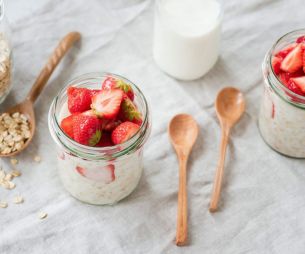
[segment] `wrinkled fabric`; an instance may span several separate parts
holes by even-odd
[[[214,68],[204,78],[189,82],[178,81],[164,74],[155,64],[152,57],[153,18],[154,2],[147,0],[112,1],[84,0],[71,1],[65,0],[49,0],[37,1],[8,0],[6,7],[6,14],[11,24],[14,47],[14,87],[4,104],[0,105],[1,110],[23,99],[60,38],[70,31],[76,30],[82,33],[82,41],[66,57],[55,72],[35,105],[37,121],[37,132],[32,143],[26,151],[19,156],[17,168],[21,170],[23,175],[15,180],[16,188],[10,191],[0,188],[0,200],[9,200],[9,207],[0,211],[0,253],[81,253],[233,253],[305,253],[305,173],[304,160],[287,158],[271,150],[261,139],[257,126],[257,119],[263,88],[261,65],[264,55],[278,38],[287,32],[304,26],[303,1],[267,0],[238,0],[224,1],[225,12],[222,30],[222,40],[220,57]],[[73,198],[63,189],[57,173],[55,147],[47,128],[47,114],[52,100],[67,81],[81,74],[98,71],[108,71],[120,74],[135,82],[143,91],[151,107],[153,127],[151,136],[145,147],[144,160],[144,174],[137,189],[127,198],[115,206],[93,206],[81,203]],[[178,176],[178,162],[168,139],[167,126],[172,116],[181,112],[193,114],[200,126],[200,133],[188,165],[189,228],[189,246],[177,248],[174,243],[176,227]],[[219,212],[210,215],[208,208],[219,153],[220,129],[214,108],[214,102],[217,92],[225,86],[236,86],[244,92],[247,102],[246,112],[237,126],[233,129],[227,155],[224,180]],[[21,194],[25,200],[24,204],[16,205],[11,202],[16,194]],[[48,217],[42,221],[37,217],[40,211],[48,212]],[[5,169],[11,168],[9,160],[3,159],[1,163]],[[38,164],[32,160],[37,153],[43,160]]]

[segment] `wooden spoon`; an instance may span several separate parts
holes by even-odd
[[[235,125],[245,111],[245,100],[243,94],[237,89],[232,87],[228,87],[221,90],[218,94],[215,104],[217,114],[222,130],[222,137],[220,149],[220,157],[215,177],[213,191],[209,208],[210,212],[217,212],[218,204],[220,196],[223,177],[224,171],[224,165],[227,145],[231,128]]]
[[[179,181],[178,204],[177,224],[176,241],[176,245],[181,246],[185,245],[187,241],[187,201],[186,178],[186,171],[188,158],[192,148],[197,138],[198,134],[198,126],[195,120],[190,115],[184,114],[177,114],[171,121],[168,129],[171,142],[176,152],[179,162]]]
[[[38,77],[32,87],[25,100],[19,104],[16,105],[6,110],[7,113],[12,114],[16,112],[19,112],[27,116],[30,126],[31,135],[29,139],[25,142],[24,146],[20,150],[13,152],[9,154],[0,154],[0,157],[5,157],[14,156],[22,151],[28,146],[32,139],[34,135],[36,127],[35,119],[35,115],[33,105],[35,101],[43,89],[56,67],[68,50],[72,47],[74,43],[80,39],[81,35],[77,32],[71,32],[65,36],[60,42],[53,53],[50,57],[47,63],[40,73]]]

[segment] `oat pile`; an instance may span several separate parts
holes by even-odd
[[[11,50],[8,42],[3,34],[0,34],[0,98],[6,94],[10,87],[11,83],[11,72],[12,66],[10,57],[11,53]]]
[[[29,139],[31,135],[29,122],[24,114],[21,114],[17,112],[11,115],[7,113],[0,114],[0,154],[9,154],[13,152],[21,150],[25,142]]]

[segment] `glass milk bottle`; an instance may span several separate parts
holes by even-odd
[[[193,80],[199,78],[208,72],[214,65],[218,59],[221,29],[222,11],[222,6],[221,1],[215,0],[157,0],[156,5],[154,31],[153,56],[158,66],[166,73],[178,79],[185,80]]]

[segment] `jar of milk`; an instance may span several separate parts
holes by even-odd
[[[178,79],[185,80],[193,80],[199,78],[208,72],[214,65],[218,59],[220,42],[222,14],[223,14],[221,0],[156,0],[155,22],[154,33],[153,53],[155,61],[160,68],[168,74]]]

